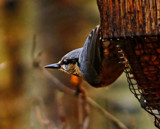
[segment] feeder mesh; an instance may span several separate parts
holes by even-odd
[[[160,128],[160,37],[156,36],[152,37],[138,37],[128,38],[120,40],[121,43],[117,43],[118,51],[118,52],[121,62],[125,64],[125,71],[130,90],[138,100],[140,103],[142,108],[143,108],[148,112],[155,117],[155,126],[159,128]]]

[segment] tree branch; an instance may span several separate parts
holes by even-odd
[[[116,125],[121,129],[128,129],[125,125],[116,118],[111,114],[105,110],[105,109],[95,102],[92,98],[88,97],[87,96],[86,100],[88,103],[90,105],[94,108],[98,109],[107,119],[111,119],[109,120]],[[71,89],[67,87],[62,83],[53,75],[46,70],[42,67],[40,67],[40,68],[46,77],[55,84],[57,85],[54,85],[57,89],[61,91],[70,95],[75,96],[76,92],[76,91]],[[81,97],[83,97],[82,95],[81,93]]]

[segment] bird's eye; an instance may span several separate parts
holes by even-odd
[[[63,64],[68,64],[68,60],[66,59],[64,59],[63,62]]]

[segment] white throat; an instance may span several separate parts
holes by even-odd
[[[61,65],[61,69],[60,70],[68,73],[69,74],[78,75],[76,76],[81,76],[80,71],[78,65],[78,63],[75,63],[75,64]]]

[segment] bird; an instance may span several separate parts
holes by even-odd
[[[83,47],[71,51],[62,57],[60,61],[58,63],[50,64],[43,67],[53,69],[58,69],[65,72],[82,78],[86,81],[92,86],[96,88],[101,87],[107,86],[111,84],[123,73],[124,69],[124,65],[120,63],[119,64],[119,59],[115,45],[110,42],[111,41],[104,42],[102,41],[100,27],[98,24],[91,32],[87,38],[85,42]]]

